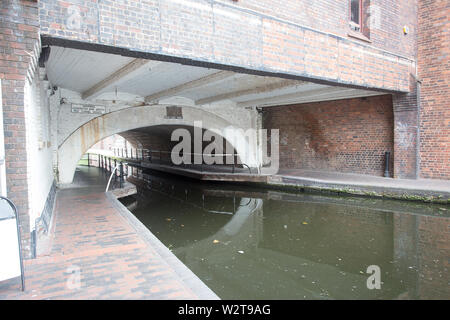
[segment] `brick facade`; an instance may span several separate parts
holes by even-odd
[[[0,2],[1,13],[0,18],[0,77],[2,81],[3,110],[6,162],[6,172],[8,197],[15,203],[18,208],[21,222],[21,231],[23,247],[26,256],[30,254],[30,229],[29,212],[27,158],[25,112],[24,106],[25,102],[24,92],[25,84],[35,73],[39,51],[39,28],[37,2],[31,1],[8,0]]]
[[[344,172],[383,176],[385,166],[384,155],[386,151],[393,153],[394,149],[392,100],[390,95],[376,97],[331,101],[288,106],[274,107],[264,109],[263,120],[263,127],[269,129],[280,129],[280,168],[295,168]]]
[[[118,1],[73,1],[41,0],[39,12],[42,35],[53,39],[64,39],[134,50],[128,54],[144,53],[190,59],[194,61],[215,63],[219,66],[232,66],[248,70],[266,72],[313,81],[339,84],[364,88],[373,88],[407,92],[409,88],[409,69],[414,66],[414,51],[410,46],[414,43],[416,18],[411,8],[416,6],[407,0],[397,1],[394,6],[390,0],[378,2],[380,25],[371,26],[370,40],[365,41],[348,36],[348,2],[327,0],[315,1],[228,1],[204,0]],[[403,25],[408,25],[412,31],[405,36],[402,31]],[[309,19],[300,19],[306,15]]]
[[[414,179],[418,177],[417,133],[418,117],[417,110],[417,85],[411,87],[411,92],[408,94],[397,94],[393,96],[394,124],[394,144],[395,148],[394,169],[394,178],[403,178]]]
[[[378,48],[415,59],[415,41],[410,40],[415,38],[417,31],[416,17],[417,13],[417,0],[363,0],[363,13],[365,24],[362,31],[372,45]],[[249,9],[281,19],[325,32],[329,32],[347,38],[349,34],[349,1],[321,0],[240,0],[236,3],[240,7]],[[410,29],[408,35],[404,35],[402,29],[406,25]]]
[[[450,3],[444,0],[432,0],[427,1],[419,1],[419,9],[418,66],[419,78],[422,82],[420,90],[420,148],[421,178],[450,179],[450,107],[449,103],[450,89]]]

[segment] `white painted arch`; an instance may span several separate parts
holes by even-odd
[[[226,132],[231,128],[243,129],[220,116],[196,107],[182,107],[183,119],[166,119],[166,106],[156,105],[146,105],[123,109],[97,117],[87,122],[74,131],[58,148],[58,180],[60,184],[67,184],[72,182],[78,161],[87,150],[96,143],[109,136],[134,129],[159,125],[175,125],[194,126],[194,122],[201,121],[203,129],[210,130],[218,130],[222,132]],[[235,138],[230,143],[240,155],[242,161],[250,166],[257,167],[257,145],[251,141],[249,143],[243,134],[237,130]]]

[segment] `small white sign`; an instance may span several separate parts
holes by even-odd
[[[10,218],[12,219],[6,219],[0,220],[0,281],[17,277],[21,275],[21,269],[17,230],[16,219]]]
[[[93,114],[102,114],[106,113],[106,108],[105,106],[86,104],[72,104],[71,108],[71,112],[74,113]]]

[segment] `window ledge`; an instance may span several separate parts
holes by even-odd
[[[354,38],[370,43],[372,43],[372,41],[361,33],[354,31],[348,31],[348,36]]]

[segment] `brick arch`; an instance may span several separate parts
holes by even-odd
[[[159,106],[149,105],[123,109],[102,115],[91,120],[81,126],[71,133],[67,139],[62,143],[58,149],[58,180],[60,184],[66,184],[72,182],[75,171],[78,161],[87,150],[96,143],[109,136],[140,128],[161,125],[169,125],[194,126],[194,121],[202,121],[202,129],[217,130],[223,130],[230,127],[236,127],[232,123],[225,119],[210,112],[194,107],[183,107],[183,115],[182,119],[166,119],[166,108]],[[241,157],[242,161],[250,166],[258,166],[255,155],[256,151],[256,146],[250,146],[244,137],[237,133],[238,137],[234,143],[230,142],[233,147]]]

